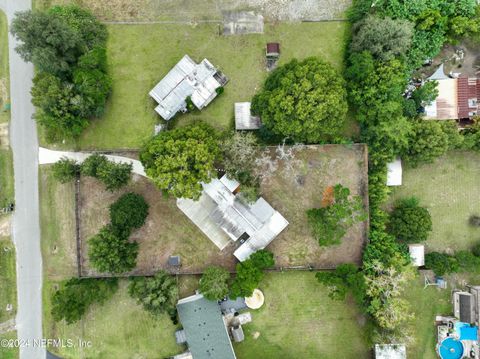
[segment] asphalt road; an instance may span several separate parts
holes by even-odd
[[[39,204],[38,185],[38,143],[36,125],[32,117],[34,109],[31,103],[30,89],[32,84],[33,72],[32,64],[24,62],[14,50],[17,42],[9,35],[9,46],[10,84],[11,108],[10,140],[13,153],[15,180],[15,196],[16,208],[13,218],[13,239],[16,247],[17,287],[18,298],[16,319],[18,339],[20,340],[20,359],[46,359],[46,350],[40,346],[34,345],[34,340],[42,340],[42,260],[40,248]],[[6,14],[10,22],[15,12],[30,9],[32,0],[0,0],[0,7]]]

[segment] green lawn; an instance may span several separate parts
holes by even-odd
[[[176,345],[174,337],[175,327],[166,315],[159,319],[153,318],[130,298],[126,289],[127,281],[122,279],[119,291],[104,306],[94,305],[80,322],[70,325],[63,322],[55,323],[50,314],[51,309],[50,298],[59,282],[77,275],[74,217],[74,183],[61,184],[53,179],[49,166],[41,166],[39,180],[41,215],[42,251],[44,267],[44,284],[43,288],[44,334],[46,338],[54,338],[71,339],[76,343],[80,340],[92,342],[92,348],[49,348],[64,359],[73,358],[162,358],[181,352],[182,348]]]
[[[480,230],[468,226],[468,218],[475,213],[480,214],[480,182],[479,178],[480,170],[480,154],[474,152],[452,151],[432,164],[423,165],[413,169],[404,169],[403,178],[403,185],[394,189],[392,195],[392,200],[412,196],[419,198],[422,205],[428,208],[432,216],[433,230],[426,243],[428,249],[442,251],[468,249],[480,241]]]
[[[450,301],[451,289],[440,290],[435,287],[428,287],[424,289],[424,277],[417,276],[408,286],[404,296],[409,302],[414,315],[413,319],[410,322],[409,330],[411,331],[412,343],[407,346],[408,350],[407,357],[413,359],[434,359],[438,357],[435,352],[436,338],[435,315],[450,315],[452,312],[452,306]]]
[[[16,309],[16,275],[15,252],[15,248],[9,237],[0,237],[0,323],[15,317]],[[13,311],[6,312],[7,304],[12,304],[14,309]]]
[[[235,344],[235,351],[239,359],[254,359],[258,358],[267,359],[296,358],[351,359],[370,358],[370,349],[367,343],[367,327],[360,325],[365,321],[357,310],[356,305],[350,302],[333,301],[328,297],[326,288],[317,282],[312,272],[286,272],[282,273],[269,273],[259,286],[265,296],[265,305],[257,311],[252,311],[252,322],[243,326],[245,333],[245,341],[239,344]],[[260,333],[256,340],[253,336],[256,332]]]
[[[10,149],[0,149],[0,207],[4,207],[13,202],[14,200],[14,183],[13,166],[13,162],[12,153]]]
[[[3,359],[15,359],[19,358],[19,349],[17,348],[6,348],[0,347],[0,357]],[[16,331],[12,332],[0,335],[0,340],[5,339],[9,340],[13,340],[17,339]]]
[[[0,123],[9,121],[10,115],[9,111],[5,111],[5,105],[8,101],[9,95],[9,82],[8,49],[8,29],[7,20],[5,14],[0,10]]]
[[[93,305],[81,321],[67,326],[66,322],[55,323],[52,319],[50,313],[50,295],[53,290],[54,283],[50,281],[44,281],[44,337],[51,338],[72,339],[76,344],[80,340],[84,342],[91,342],[91,348],[50,348],[50,350],[65,359],[78,358],[92,358],[99,359],[164,358],[177,354],[185,350],[176,344],[174,334],[177,327],[173,325],[169,318],[166,314],[159,318],[155,318],[145,311],[128,295],[127,288],[128,280],[121,280],[119,289],[113,297],[103,305]]]
[[[172,125],[184,124],[199,119],[204,120],[219,129],[227,129],[233,125],[233,106],[236,101],[249,101],[261,85],[267,74],[264,67],[264,54],[266,41],[280,41],[282,53],[280,62],[284,63],[293,58],[304,58],[310,56],[319,56],[331,63],[341,72],[343,66],[344,40],[350,26],[344,22],[326,22],[324,23],[293,23],[265,24],[265,34],[223,37],[219,35],[219,24],[205,24],[194,26],[174,24],[126,25],[108,25],[109,34],[108,49],[110,69],[113,79],[113,90],[104,116],[94,121],[79,140],[77,145],[70,143],[58,147],[78,147],[84,149],[100,148],[104,149],[123,148],[137,148],[153,134],[154,125],[161,120],[154,110],[155,103],[147,94],[186,53],[197,61],[207,58],[231,79],[225,88],[225,93],[218,97],[203,111],[185,115],[180,115],[174,119]]]

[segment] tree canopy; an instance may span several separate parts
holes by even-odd
[[[211,266],[206,269],[203,274],[200,280],[199,285],[200,292],[204,295],[204,297],[210,300],[220,300],[224,298],[228,293],[229,289],[228,284],[230,277],[230,273],[223,268],[219,267]]]
[[[178,297],[178,289],[177,284],[173,276],[169,275],[166,271],[160,270],[162,271],[157,272],[154,277],[136,277],[131,279],[128,289],[129,293],[132,298],[136,299],[138,303],[142,305],[144,309],[154,315],[159,315],[168,312],[172,317],[172,313],[175,312],[175,307]]]
[[[201,182],[208,182],[216,175],[215,162],[220,156],[220,152],[217,134],[213,128],[204,123],[200,123],[161,132],[150,140],[141,150],[140,159],[145,168],[147,174],[159,188],[178,198],[184,198],[199,199],[202,189]]]
[[[356,23],[353,28],[353,34],[350,46],[353,52],[358,52],[367,51],[375,58],[383,61],[387,61],[405,55],[411,44],[412,40],[414,24],[406,20],[396,19],[395,20],[388,17],[381,18],[373,15],[369,15],[361,21]]]
[[[105,47],[107,36],[106,26],[100,22],[88,11],[77,6],[55,6],[46,11],[26,11],[17,13],[12,21],[11,32],[20,42],[16,50],[23,59],[33,63],[37,70],[32,89],[32,102],[38,109],[34,118],[45,128],[47,140],[51,142],[60,140],[77,138],[88,125],[91,118],[100,116],[104,112],[105,103],[111,88],[111,79],[107,72]]]
[[[52,307],[51,311],[53,319],[58,322],[65,318],[66,324],[71,324],[81,319],[90,306],[94,303],[102,304],[112,296],[116,291],[118,287],[118,283],[116,278],[110,279],[99,279],[87,278],[83,279],[75,278],[71,278],[63,284],[52,296]]]
[[[114,227],[129,234],[131,230],[139,228],[143,226],[148,215],[149,206],[141,195],[131,192],[124,194],[110,206],[110,216],[111,222]]]
[[[426,208],[419,206],[419,202],[417,198],[412,197],[399,201],[396,205],[390,216],[389,227],[390,232],[399,240],[408,243],[421,242],[427,240],[429,232],[432,230],[432,225],[431,216],[429,212]]]
[[[76,177],[80,170],[80,165],[74,160],[69,159],[65,157],[60,159],[60,160],[53,164],[52,168],[53,172],[53,175],[55,179],[62,183],[66,183],[72,181]]]
[[[133,269],[136,265],[136,260],[138,252],[138,243],[134,242],[129,242],[127,237],[122,233],[112,226],[109,225],[102,228],[99,233],[88,240],[88,255],[93,268],[94,268],[100,272],[105,272],[117,274],[127,272]]]
[[[117,163],[109,160],[106,156],[95,153],[84,160],[81,166],[81,174],[88,176],[93,177],[105,184],[107,190],[113,191],[126,185],[129,181],[131,177],[132,167],[132,163]]]
[[[346,100],[346,92],[343,78],[331,65],[317,58],[312,57],[301,61],[293,60],[287,64],[280,67],[273,71],[266,80],[262,90],[252,99],[252,112],[261,117],[264,127],[273,134],[288,138],[295,142],[316,143],[322,143],[339,141],[342,137],[342,131],[344,127],[348,106]]]
[[[325,246],[338,244],[346,233],[348,228],[355,223],[364,220],[366,217],[361,197],[357,196],[350,198],[350,190],[342,185],[338,184],[333,189],[333,201],[325,207],[309,209],[307,212],[308,222],[314,236],[318,241],[321,246]]]
[[[230,294],[232,298],[243,297],[247,297],[252,295],[254,290],[258,285],[264,276],[263,270],[268,268],[274,266],[275,262],[272,253],[266,250],[259,250],[251,255],[247,260],[237,264],[236,269],[236,276],[231,286],[231,292]]]

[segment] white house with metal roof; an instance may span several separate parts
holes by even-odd
[[[226,77],[211,64],[207,59],[203,59],[199,64],[196,63],[186,54],[148,94],[159,104],[154,110],[164,119],[169,121],[178,111],[187,112],[187,98],[190,98],[193,104],[200,110],[209,104],[217,95],[217,89],[223,86],[227,81]]]
[[[238,196],[240,184],[224,175],[221,179],[215,179],[208,183],[203,183],[203,193],[198,201],[182,198],[177,200],[177,205],[221,251],[232,241],[239,245],[233,254],[241,261],[246,260],[252,253],[264,248],[290,224],[279,212],[274,209],[261,197],[253,204],[244,203]]]

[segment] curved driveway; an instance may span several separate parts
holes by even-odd
[[[32,64],[24,62],[14,50],[16,43],[15,39],[9,34],[10,95],[11,99],[11,113],[10,136],[14,164],[15,182],[15,194],[16,210],[13,216],[13,239],[16,247],[17,285],[18,307],[16,320],[18,338],[21,342],[20,353],[20,359],[46,359],[46,349],[34,344],[34,340],[42,340],[42,260],[40,248],[39,204],[38,187],[38,145],[36,125],[32,117],[34,109],[31,103],[30,89],[32,84],[33,72]],[[0,8],[6,13],[9,23],[16,12],[31,9],[31,0],[0,0]]]

